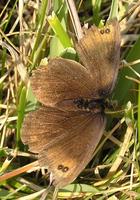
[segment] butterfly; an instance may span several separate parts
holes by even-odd
[[[82,39],[81,39],[76,43],[75,47],[80,59],[80,63],[75,61],[58,57],[50,60],[46,66],[40,66],[36,71],[35,69],[30,80],[32,89],[37,99],[41,104],[40,108],[27,114],[24,120],[23,124],[21,137],[24,144],[28,144],[30,152],[38,153],[38,161],[40,167],[48,167],[48,171],[52,174],[53,183],[56,187],[60,188],[74,181],[76,178],[86,166],[92,158],[93,153],[99,142],[103,134],[106,124],[106,117],[104,113],[104,101],[111,93],[115,85],[117,79],[120,61],[120,28],[117,19],[109,20],[104,27],[100,28],[93,26],[86,31]]]

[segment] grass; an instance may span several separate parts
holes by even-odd
[[[2,47],[0,51],[0,140],[0,176],[9,172],[13,173],[11,178],[0,182],[0,199],[4,200],[7,199],[45,199],[45,193],[49,183],[49,175],[46,180],[42,178],[39,170],[35,171],[36,167],[27,165],[35,160],[35,156],[28,152],[26,147],[22,143],[20,139],[20,133],[25,113],[35,109],[37,105],[37,101],[28,85],[27,71],[29,76],[31,71],[38,67],[43,58],[52,58],[56,56],[61,56],[73,59],[78,59],[73,44],[73,34],[66,4],[61,0],[60,1],[54,0],[53,10],[48,1],[44,0],[38,5],[37,1],[28,1],[23,5],[21,0],[15,1],[10,0],[6,2],[2,1],[0,7],[0,43]],[[139,20],[140,8],[137,1],[132,0],[130,5],[129,1],[88,0],[86,1],[76,1],[81,23],[89,23],[89,25],[95,24],[101,26],[106,18],[116,16],[120,19],[126,16],[120,23],[122,35],[121,62],[123,67],[120,70],[117,85],[112,95],[112,99],[117,101],[117,106],[114,111],[108,115],[108,124],[103,137],[94,154],[94,157],[87,167],[76,180],[76,181],[57,192],[60,199],[83,199],[87,200],[92,199],[108,199],[110,200],[117,199],[121,200],[126,199],[140,199],[140,162],[139,158],[140,128],[140,98],[139,81],[140,65],[139,61],[140,57],[140,24]],[[52,199],[53,188],[50,188],[46,199]],[[30,169],[30,173],[20,173],[25,165],[26,171]],[[19,175],[16,176],[15,169],[19,169]],[[22,59],[22,63],[18,62]],[[136,65],[134,61],[138,61]],[[132,66],[133,70],[128,66]]]

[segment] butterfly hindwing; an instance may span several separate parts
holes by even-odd
[[[30,151],[34,152],[39,153],[39,164],[42,168],[48,166],[49,171],[51,172],[54,180],[54,184],[61,187],[69,183],[74,180],[85,167],[92,158],[92,155],[96,147],[102,136],[104,130],[105,124],[105,119],[101,114],[97,114],[93,115],[89,112],[68,112],[60,111],[54,108],[48,108],[43,106],[36,111],[29,113],[24,122],[24,125],[22,131],[22,139],[24,143],[29,145]],[[63,170],[59,169],[61,165],[68,169],[68,171],[64,173]]]

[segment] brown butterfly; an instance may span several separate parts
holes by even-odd
[[[57,58],[50,60],[47,66],[41,66],[36,70],[31,78],[31,85],[34,93],[38,101],[42,103],[42,106],[37,110],[28,114],[25,118],[22,131],[22,139],[24,143],[29,145],[29,150],[38,154],[38,161],[40,166],[43,167],[47,166],[52,175],[54,185],[60,188],[72,182],[86,166],[92,158],[93,153],[101,138],[105,127],[106,121],[104,114],[104,100],[112,91],[116,82],[120,60],[120,31],[118,21],[115,19],[105,24],[107,25],[100,29],[94,26],[87,30],[83,38],[75,45],[82,65],[75,61],[61,58]]]

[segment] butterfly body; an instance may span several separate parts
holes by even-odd
[[[115,19],[106,24],[104,28],[100,29],[94,26],[87,30],[83,38],[77,43],[75,47],[79,55],[80,60],[82,64],[75,61],[61,58],[57,58],[50,60],[47,66],[40,66],[33,74],[31,78],[31,86],[38,101],[43,105],[37,110],[28,114],[25,118],[22,130],[22,141],[29,146],[29,150],[35,153],[38,153],[38,162],[41,167],[47,167],[53,178],[53,184],[60,188],[72,182],[86,166],[92,158],[93,153],[103,134],[105,128],[106,120],[104,112],[104,103],[105,99],[112,91],[115,85],[119,68],[120,56],[120,33],[118,21]]]
[[[73,103],[77,105],[76,106],[80,109],[87,111],[89,111],[95,113],[103,112],[104,110],[104,99],[96,99],[98,100],[92,99],[88,99],[78,98],[74,100],[73,99]]]

